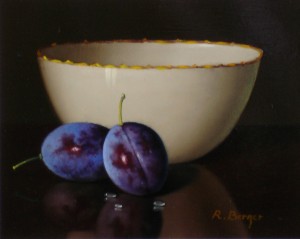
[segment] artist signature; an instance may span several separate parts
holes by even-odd
[[[247,223],[248,225],[248,229],[252,229],[250,228],[252,227],[254,222],[257,222],[262,220],[263,216],[260,214],[243,214],[233,210],[229,210],[228,213],[223,213],[220,209],[219,211],[218,209],[213,212],[212,217],[213,220],[235,221],[243,221]]]

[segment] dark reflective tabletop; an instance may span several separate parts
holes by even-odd
[[[1,238],[119,238],[194,238],[217,237],[300,237],[300,127],[284,126],[238,126],[220,146],[204,157],[189,163],[170,166],[169,176],[163,190],[155,195],[144,197],[132,196],[118,191],[107,179],[94,183],[77,183],[64,181],[51,174],[41,162],[33,162],[15,171],[11,170],[12,165],[22,160],[39,154],[40,146],[43,139],[56,125],[38,126],[29,125],[11,126],[7,125],[2,127],[1,190]],[[117,197],[104,198],[107,192],[117,193]],[[153,202],[166,204],[160,207],[155,206]]]

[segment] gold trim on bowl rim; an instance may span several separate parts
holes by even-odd
[[[218,64],[199,65],[195,64],[191,65],[158,65],[160,66],[147,65],[143,66],[139,65],[129,65],[123,64],[119,65],[107,64],[101,64],[97,62],[91,64],[84,62],[76,62],[69,60],[64,61],[46,56],[45,54],[42,54],[42,49],[49,48],[49,47],[42,48],[37,51],[37,57],[40,59],[51,62],[65,64],[83,66],[88,66],[104,68],[109,68],[132,69],[155,69],[159,70],[172,69],[186,69],[205,68],[210,69],[208,68],[229,67],[242,66],[254,63],[258,61],[262,58],[263,54],[263,50],[259,48],[255,47],[251,45],[232,42],[215,41],[203,40],[204,41],[196,40],[179,40],[181,39],[173,40],[153,40],[144,39],[140,40],[112,40],[94,41],[88,42],[90,41],[86,41],[79,43],[65,43],[59,45],[74,44],[79,44],[102,43],[123,43],[121,42],[130,43],[146,43],[169,44],[177,43],[192,44],[207,44],[220,45],[237,46],[243,48],[253,49],[259,53],[255,59],[248,61],[242,61],[238,63]],[[54,47],[59,44],[52,43],[50,47]]]

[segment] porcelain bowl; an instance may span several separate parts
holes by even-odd
[[[154,129],[161,137],[167,149],[170,163],[176,163],[194,160],[206,154],[213,149],[225,139],[233,129],[242,113],[250,97],[257,75],[262,54],[262,50],[252,46],[241,44],[220,42],[198,41],[180,41],[119,40],[109,41],[57,44],[38,50],[38,60],[43,80],[50,99],[59,118],[65,123],[79,121],[98,123],[107,127],[111,127],[118,123],[118,107],[120,98],[123,93],[127,96],[123,106],[123,120],[143,123]]]

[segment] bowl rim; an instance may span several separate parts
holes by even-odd
[[[46,61],[59,64],[66,64],[80,66],[84,66],[106,68],[132,69],[155,69],[159,70],[176,69],[189,69],[204,68],[209,69],[209,68],[232,67],[243,66],[256,63],[260,61],[263,55],[263,51],[262,49],[249,44],[245,44],[241,43],[220,41],[200,40],[184,40],[180,39],[172,40],[154,40],[144,39],[140,40],[132,39],[119,39],[117,40],[106,40],[90,41],[84,40],[83,42],[79,42],[53,43],[49,46],[44,47],[37,49],[37,58],[42,61]],[[218,64],[211,64],[199,65],[195,64],[191,65],[130,65],[122,64],[118,65],[110,64],[102,64],[98,62],[92,63],[80,62],[76,62],[68,59],[64,61],[59,59],[49,57],[45,54],[42,53],[43,49],[53,48],[59,45],[67,45],[93,44],[95,43],[145,43],[168,44],[174,44],[178,43],[185,44],[210,44],[214,45],[235,46],[242,48],[251,49],[257,52],[258,56],[251,60],[245,61],[241,61],[236,63]]]

